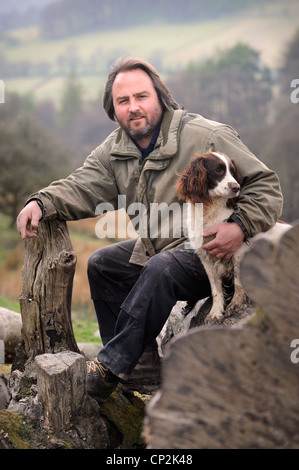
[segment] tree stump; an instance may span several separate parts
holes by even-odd
[[[159,449],[230,448],[299,448],[299,416],[298,401],[299,379],[299,361],[294,360],[292,345],[299,346],[292,340],[299,338],[298,315],[299,293],[299,273],[297,263],[299,255],[299,224],[295,224],[278,242],[264,238],[257,239],[244,257],[241,264],[241,279],[247,293],[257,304],[255,315],[241,327],[214,326],[210,327],[198,327],[173,340],[166,352],[164,360],[162,387],[147,407],[144,432],[149,448]]]
[[[78,414],[81,407],[85,392],[85,384],[86,366],[84,357],[80,354],[69,351],[65,351],[55,354],[46,354],[40,355],[35,358],[35,362],[37,366],[37,381],[38,391],[45,411],[46,421],[46,425],[48,425],[56,432],[69,429],[74,418]]]
[[[22,321],[22,334],[24,342],[24,348],[25,358],[31,360],[38,354],[59,352],[65,350],[80,352],[74,337],[71,319],[71,302],[72,290],[76,261],[76,257],[71,244],[66,223],[67,222],[56,220],[40,221],[37,238],[26,239],[25,244],[22,293],[20,297],[20,302]]]

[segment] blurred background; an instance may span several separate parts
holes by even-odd
[[[144,58],[155,66],[178,102],[188,110],[235,127],[246,144],[259,158],[279,174],[284,194],[285,202],[282,218],[290,223],[298,218],[299,194],[299,6],[298,0],[245,0],[241,2],[233,0],[55,0],[12,0],[0,3],[0,77],[5,87],[5,102],[0,105],[0,305],[19,312],[18,300],[22,287],[23,244],[16,230],[15,220],[28,195],[54,180],[65,176],[82,164],[86,157],[116,126],[105,115],[101,103],[103,87],[111,66],[119,56],[133,55]],[[72,242],[78,258],[73,293],[73,320],[77,341],[98,340],[94,335],[97,328],[86,275],[86,265],[89,255],[104,243],[112,243],[114,239],[97,239],[95,232],[96,219],[69,223]]]

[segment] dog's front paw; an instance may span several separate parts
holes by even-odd
[[[225,312],[225,314],[228,318],[230,316],[234,316],[240,312],[242,308],[242,306],[236,303],[235,303],[228,306]]]
[[[225,312],[226,317],[227,316],[231,316],[236,314],[240,312],[245,309],[248,305],[249,300],[245,292],[242,288],[236,288],[235,293],[232,299]]]
[[[218,322],[218,320],[222,319],[223,318],[223,314],[222,310],[216,310],[212,309],[209,313],[205,319],[204,324],[210,326]]]

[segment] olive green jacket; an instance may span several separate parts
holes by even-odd
[[[44,217],[71,220],[93,217],[98,214],[97,207],[104,202],[112,204],[115,209],[119,208],[119,195],[125,196],[126,210],[131,203],[141,202],[149,212],[152,204],[166,203],[168,208],[173,202],[183,204],[178,199],[176,192],[176,182],[178,177],[196,153],[205,153],[210,149],[224,153],[237,161],[241,178],[241,189],[237,214],[250,236],[272,227],[282,211],[282,196],[277,175],[256,158],[241,141],[236,131],[229,126],[206,119],[200,115],[187,113],[183,110],[171,110],[164,113],[161,129],[153,152],[142,162],[140,152],[123,129],[118,129],[112,132],[103,143],[93,150],[82,166],[73,172],[68,178],[54,182],[29,198],[39,198],[44,203]],[[161,238],[163,224],[169,224],[172,214],[169,210],[169,217],[160,217],[157,237],[150,232],[141,234],[137,242],[131,261],[137,264],[144,264],[148,257],[182,242],[183,238],[176,234]]]

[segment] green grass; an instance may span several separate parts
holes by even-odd
[[[0,268],[4,263],[6,261],[7,257],[12,250],[20,243],[20,237],[15,227],[10,227],[10,221],[11,223],[10,217],[6,216],[7,215],[0,214]]]
[[[20,305],[18,301],[4,297],[0,296],[0,306],[16,312],[20,313]]]
[[[79,318],[72,321],[75,338],[78,343],[85,343],[83,342],[92,343],[97,343],[97,344],[101,343],[100,337],[94,333],[98,333],[98,325],[97,321],[92,321],[83,318],[79,319]]]

